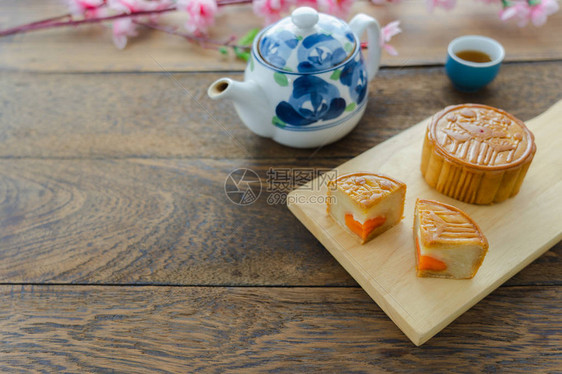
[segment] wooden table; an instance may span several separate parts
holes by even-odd
[[[464,372],[554,372],[562,368],[562,244],[557,245],[421,347],[415,347],[344,270],[282,204],[267,204],[267,191],[253,204],[239,207],[228,200],[223,188],[227,174],[238,168],[254,169],[265,182],[269,170],[332,168],[400,132],[447,105],[466,102],[479,102],[503,108],[527,121],[562,98],[562,11],[552,17],[544,28],[520,28],[498,22],[489,6],[473,3],[462,4],[450,13],[438,10],[430,16],[419,1],[405,1],[400,5],[380,9],[359,3],[354,10],[366,10],[384,22],[401,18],[405,32],[394,40],[400,56],[383,58],[384,66],[372,84],[365,118],[345,140],[315,151],[290,149],[253,135],[237,118],[229,103],[211,102],[206,96],[207,85],[224,74],[241,80],[242,63],[167,35],[145,31],[122,52],[113,48],[109,31],[98,26],[17,35],[0,40],[0,366],[1,372],[188,372],[309,371],[332,372],[434,372],[442,366]],[[494,36],[506,46],[507,60],[497,80],[479,94],[465,94],[454,91],[443,72],[444,49],[451,38],[468,32]],[[0,24],[8,26],[64,12],[57,2],[3,0]],[[259,22],[246,7],[230,7],[220,18],[215,37],[241,33]]]

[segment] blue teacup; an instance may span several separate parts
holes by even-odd
[[[505,54],[504,49],[500,43],[493,39],[487,37],[475,35],[467,35],[456,38],[449,43],[447,53],[448,51],[447,61],[445,67],[446,72],[453,84],[458,90],[468,92],[475,92],[492,82],[498,73]],[[483,53],[489,57],[491,61],[487,62],[476,62],[463,59],[456,54],[467,51],[475,51]]]

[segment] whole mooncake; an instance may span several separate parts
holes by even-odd
[[[523,122],[503,110],[480,104],[463,104],[449,107],[434,115],[427,129],[422,153],[421,172],[428,184],[443,194],[464,202],[476,204],[488,204],[500,202],[517,195],[536,151],[533,135]]]

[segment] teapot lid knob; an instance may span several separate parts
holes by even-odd
[[[309,29],[316,25],[319,19],[318,12],[314,9],[310,7],[299,7],[292,12],[291,17],[292,21],[298,28],[303,29]]]

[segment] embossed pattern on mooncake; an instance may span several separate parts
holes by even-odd
[[[525,176],[536,151],[533,134],[528,130],[524,123],[505,111],[481,104],[464,104],[448,107],[434,116],[427,129],[422,153],[421,172],[428,184],[439,192],[464,202],[478,204],[488,204],[500,202],[514,196],[518,193]]]
[[[478,227],[471,218],[459,210],[445,204],[427,200],[418,200],[417,205],[419,216],[419,226],[422,233],[422,237],[426,239],[428,243],[448,243],[471,242],[475,241],[483,243],[485,242],[483,235]]]
[[[417,276],[422,277],[433,277],[455,279],[470,279],[475,275],[482,263],[489,247],[488,241],[474,220],[458,208],[438,201],[417,199],[415,207],[414,218],[414,235]]]
[[[531,153],[533,137],[529,130],[513,117],[505,112],[494,108],[486,107],[458,107],[449,111],[445,115],[441,116],[433,127],[433,136],[437,141],[438,146],[454,158],[476,166],[495,166],[510,165],[523,161]]]
[[[334,181],[330,181],[328,185],[331,189],[335,185],[361,206],[365,208],[368,208],[387,195],[396,190],[403,184],[389,177],[367,173],[354,173],[340,176]]]

